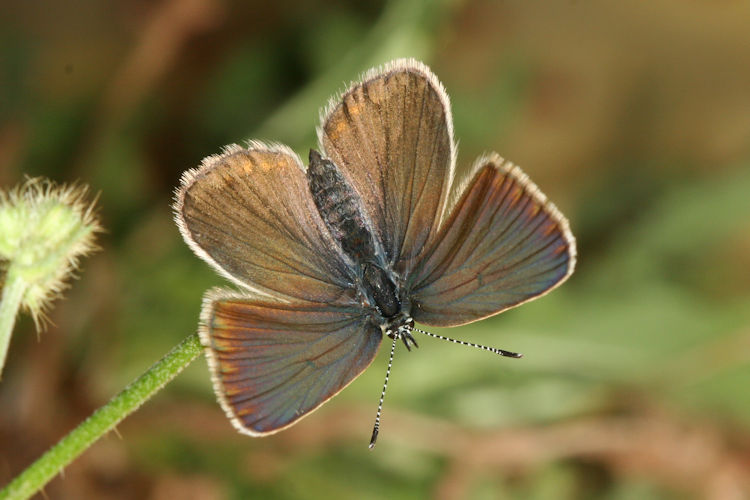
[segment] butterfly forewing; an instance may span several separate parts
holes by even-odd
[[[413,303],[412,315],[416,321],[438,326],[455,326],[490,316],[546,293],[566,279],[572,273],[575,262],[575,242],[568,228],[568,223],[560,213],[517,167],[505,163],[498,156],[494,155],[477,163],[476,172],[444,223],[435,244],[425,254],[410,279]]]
[[[201,167],[184,175],[175,206],[176,217],[183,236],[196,253],[233,281],[258,292],[286,300],[291,298],[325,302],[337,299],[352,280],[340,250],[327,231],[309,194],[304,168],[298,157],[287,148],[251,143],[250,148],[230,147],[221,155],[207,158]]]
[[[345,387],[370,364],[376,353],[382,337],[381,331],[368,322],[358,309],[335,304],[298,303],[294,304],[257,301],[223,291],[213,291],[207,297],[202,334],[203,342],[207,345],[217,393],[225,410],[240,431],[254,435],[272,433],[287,427],[326,401]]]
[[[345,172],[358,192],[386,254],[387,261],[401,274],[407,273],[430,237],[435,234],[448,197],[453,170],[454,150],[449,102],[442,86],[428,68],[415,61],[399,59],[380,71],[369,73],[328,107],[318,132],[320,144],[329,158]]]

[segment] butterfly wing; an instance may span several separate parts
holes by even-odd
[[[566,219],[517,166],[504,162],[497,154],[478,160],[468,184],[451,210],[434,243],[421,259],[409,281],[413,306],[412,315],[416,321],[435,326],[455,326],[493,315],[549,292],[564,281],[573,272],[576,255],[575,242]]]
[[[222,154],[206,158],[200,167],[185,173],[176,194],[175,217],[182,235],[193,251],[230,280],[258,294],[285,300],[310,300],[324,303],[339,299],[344,288],[351,286],[352,279],[344,257],[335,241],[331,238],[314,204],[307,185],[304,167],[295,153],[282,146],[269,146],[253,141],[248,149],[230,145]]]
[[[339,392],[367,367],[375,356],[383,334],[355,308],[335,304],[295,303],[280,303],[257,300],[222,290],[213,290],[206,295],[202,317],[201,339],[207,350],[216,392],[224,409],[237,429],[244,433],[257,436],[273,433],[291,425]]]
[[[387,262],[399,273],[407,275],[429,238],[435,234],[446,205],[453,175],[455,149],[449,100],[441,84],[426,66],[413,60],[397,60],[380,69],[371,70],[338,99],[333,99],[322,116],[322,123],[318,130],[319,142],[326,155],[343,170],[359,194],[376,233],[385,248]]]

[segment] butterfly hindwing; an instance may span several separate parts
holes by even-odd
[[[429,325],[442,326],[456,326],[493,315],[544,294],[562,283],[573,271],[576,255],[575,242],[566,220],[519,168],[505,162],[497,154],[477,161],[475,172],[448,215],[433,246],[428,249],[409,280],[415,320]]]
[[[373,326],[359,310],[346,305],[311,303],[279,303],[257,300],[222,290],[215,290],[208,293],[204,301],[201,336],[208,354],[216,391],[225,410],[240,431],[253,435],[269,434],[285,428],[315,409],[345,387],[370,364],[377,352],[382,336],[380,329]]]

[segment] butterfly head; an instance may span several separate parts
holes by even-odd
[[[394,340],[401,339],[409,352],[411,349],[410,343],[415,347],[419,347],[412,334],[415,324],[413,318],[407,315],[402,313],[394,319],[382,326],[385,335]]]

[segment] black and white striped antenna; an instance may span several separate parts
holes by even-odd
[[[379,432],[380,420],[384,398],[388,382],[393,361],[396,343],[399,337],[398,336],[394,336],[385,378],[383,387],[380,398],[373,430],[369,446],[370,449],[374,448]]]
[[[425,331],[414,327],[411,317],[405,326],[399,327],[398,332],[392,337],[393,339],[385,378],[379,402],[372,434],[369,446],[370,449],[374,448],[379,433],[380,421],[384,399],[388,383],[393,362],[396,344],[398,339],[402,338],[407,348],[411,350],[407,340],[410,339],[414,346],[418,347],[416,342],[411,335],[411,331],[416,331],[434,338],[487,351],[505,357],[518,359],[524,355],[514,352],[459,340]]]
[[[523,354],[505,350],[486,346],[470,342],[458,340],[429,332],[416,328],[411,328],[414,330],[429,336],[462,345],[470,346],[476,348],[494,353],[504,357],[517,358],[523,357]]]

